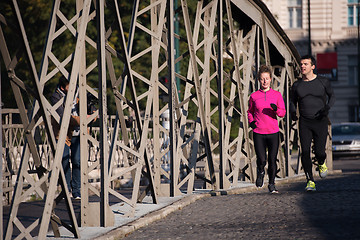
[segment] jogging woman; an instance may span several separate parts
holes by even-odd
[[[279,145],[279,129],[277,117],[284,117],[286,113],[284,101],[280,92],[273,90],[270,86],[272,78],[271,73],[271,69],[267,66],[263,65],[259,68],[258,75],[258,79],[260,83],[260,90],[257,91],[251,94],[249,101],[248,116],[248,121],[250,126],[253,130],[253,137],[256,155],[257,157],[257,173],[256,186],[263,188],[266,162],[268,159],[268,171],[269,183],[268,188],[271,193],[277,193],[278,191],[275,186],[275,179],[277,168],[276,162]],[[268,156],[265,155],[268,151]]]

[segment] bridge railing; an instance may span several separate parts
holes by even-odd
[[[6,205],[10,204],[14,187],[19,169],[20,162],[25,150],[24,148],[26,139],[24,133],[24,128],[21,122],[18,109],[2,109],[2,125],[3,149],[2,154],[3,174],[3,193],[5,198],[3,200]],[[48,143],[44,127],[41,123],[35,130],[35,139],[37,144],[38,152],[41,158],[42,164],[45,168],[49,168],[52,158],[51,148]],[[116,173],[128,166],[128,159],[125,158],[124,150],[119,146],[115,147],[113,172]],[[99,147],[94,145],[89,140],[88,149],[88,162],[96,162],[99,158]],[[95,167],[89,174],[89,182],[100,188],[100,169]],[[113,186],[122,187],[132,187],[131,176],[129,175],[117,180],[112,183]],[[113,135],[114,126],[113,126],[116,116],[112,115],[108,117],[108,134],[110,143]],[[28,164],[28,171],[37,181],[34,159],[30,153]],[[168,171],[170,162],[169,155],[165,154],[161,160],[161,166]],[[89,128],[90,134],[96,138],[99,134],[100,128],[95,124]],[[168,146],[168,136],[163,135],[160,141],[162,150]],[[135,125],[131,123],[126,130],[135,138]],[[150,157],[153,158],[153,142],[150,138],[148,141],[148,147],[150,151]],[[28,197],[28,201],[36,199],[36,194],[34,191],[34,195]],[[161,118],[160,121],[166,125],[169,119]],[[196,124],[190,120],[186,123],[190,126]],[[199,154],[203,154],[203,151],[199,151]],[[27,183],[23,187],[28,188]]]
[[[23,124],[19,120],[19,109],[2,109],[3,145],[2,157],[3,169],[3,191],[5,204],[10,204],[12,194],[19,168],[20,161],[24,151],[25,141]],[[49,167],[52,155],[50,147],[44,138],[46,138],[45,130],[42,124],[36,129],[35,138],[37,143],[38,151],[42,160],[43,166]],[[121,147],[117,146],[115,150],[115,159],[112,171],[117,172],[128,166],[128,159],[125,159],[124,151]],[[292,150],[292,157],[289,164],[297,172],[301,172],[300,158],[298,146]],[[99,157],[99,148],[89,141],[88,150],[88,162],[96,162]],[[330,170],[332,170],[331,133],[331,124],[329,121],[329,135],[326,147],[327,157],[327,163]],[[122,187],[132,187],[131,177],[129,174],[127,177],[123,177],[112,183],[113,186]],[[100,168],[95,168],[89,175],[89,181],[99,187],[100,177]],[[170,161],[168,153],[161,158],[161,166],[167,170],[170,168]],[[109,116],[109,121],[108,136],[113,136],[115,116]],[[29,173],[33,174],[33,177],[37,178],[33,159],[30,154],[29,165]],[[164,135],[160,141],[162,149],[166,149],[168,145],[168,136]],[[90,127],[91,135],[98,136],[100,128],[97,126]],[[198,163],[197,170],[198,173],[205,171],[204,161]],[[127,129],[134,137],[135,132],[133,122]],[[192,129],[196,122],[189,120],[187,124],[189,125],[189,129]],[[153,141],[149,140],[148,145],[150,150],[154,148]],[[160,120],[166,125],[168,120],[164,118]],[[204,154],[204,147],[199,152],[199,156]],[[150,157],[153,158],[153,152],[150,151]],[[31,200],[35,197],[35,195],[28,198]],[[236,151],[236,146],[234,146],[232,151]],[[247,180],[244,176],[240,179]],[[112,140],[109,137],[109,142]]]

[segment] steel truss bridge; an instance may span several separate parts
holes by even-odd
[[[3,161],[11,161],[15,171],[5,163],[4,176],[12,171],[16,176],[16,184],[10,187],[9,201],[11,205],[8,224],[4,229],[5,239],[12,239],[15,228],[21,232],[16,238],[45,239],[50,225],[56,236],[60,236],[59,226],[65,226],[75,237],[79,237],[79,226],[112,226],[114,214],[109,207],[109,195],[129,206],[129,212],[124,217],[133,215],[137,204],[148,194],[156,204],[160,196],[172,197],[182,194],[192,194],[199,181],[204,188],[215,190],[226,189],[237,186],[243,181],[255,182],[256,174],[256,159],[252,138],[252,132],[247,121],[247,104],[249,95],[258,88],[255,78],[258,67],[263,63],[271,66],[273,73],[272,87],[283,94],[287,108],[289,87],[295,80],[299,71],[299,56],[294,47],[264,4],[258,0],[142,0],[134,0],[132,12],[127,15],[130,19],[130,26],[125,26],[118,1],[91,0],[53,1],[41,62],[37,68],[27,35],[32,28],[26,28],[17,0],[11,0],[13,19],[6,19],[4,14],[0,12],[0,47],[2,59],[9,77],[1,80],[10,82],[21,120],[21,142],[10,141],[9,135],[15,126],[3,124],[3,145],[13,149],[17,143],[22,146],[18,163],[15,157],[9,157],[3,152]],[[81,208],[78,222],[75,216],[74,209],[66,184],[61,162],[73,101],[77,94],[79,99],[80,113],[81,169]],[[292,176],[302,171],[297,154],[297,125],[287,117],[279,120],[280,132],[280,143],[277,176],[281,178]],[[70,80],[69,90],[65,100],[65,110],[62,118],[58,115],[46,94],[61,75]],[[34,193],[44,202],[42,215],[27,226],[17,217],[19,206]],[[122,179],[129,179],[132,184],[130,194],[125,195],[118,191],[116,182]],[[61,219],[56,212],[56,206],[61,201],[65,201],[69,219]],[[88,98],[96,98],[98,110],[89,116],[87,112]],[[108,96],[115,98],[116,116],[108,117]],[[64,40],[72,46],[68,55],[56,55]],[[27,82],[16,74],[20,66],[26,67],[31,77]],[[60,134],[57,142],[51,124],[52,117],[60,124]],[[100,185],[96,187],[89,178],[93,171],[98,171]],[[34,99],[32,109],[25,109],[27,99]],[[97,202],[88,201],[91,195],[96,195],[101,199]],[[89,131],[97,118],[97,131]],[[17,39],[7,37],[8,32],[17,34]],[[36,132],[41,132],[41,137],[36,138]],[[97,79],[95,85],[88,79]],[[165,75],[168,83],[161,80]],[[145,178],[145,187],[140,186]],[[331,156],[328,163],[332,168]],[[129,127],[130,118],[134,120]]]

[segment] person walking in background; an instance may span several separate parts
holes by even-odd
[[[302,78],[292,84],[290,98],[290,109],[292,120],[298,120],[296,113],[297,105],[299,108],[300,117],[299,122],[299,132],[301,148],[301,162],[306,176],[307,184],[305,190],[310,191],[315,191],[316,189],[315,183],[312,171],[311,148],[312,139],[314,142],[315,161],[317,161],[319,174],[322,179],[327,176],[328,169],[325,163],[326,157],[325,149],[328,131],[328,123],[329,121],[327,116],[330,108],[332,107],[335,101],[335,97],[329,80],[323,77],[317,76],[314,72],[316,65],[315,58],[309,55],[306,55],[301,58],[301,68]]]
[[[81,199],[81,173],[80,168],[81,164],[80,153],[80,127],[81,126],[77,125],[73,127],[73,131],[71,141],[70,149],[71,167],[71,189],[72,195],[74,199],[79,200]],[[79,115],[79,106],[78,89],[73,102],[71,113],[72,117],[78,117]]]
[[[64,150],[62,160],[62,168],[63,166],[67,186],[70,192],[72,192],[74,198],[80,199],[80,156],[79,145],[71,147],[73,157],[71,159],[70,155],[70,149],[72,142],[73,135],[73,131],[75,127],[79,126],[80,122],[80,117],[78,116],[71,115],[69,129],[66,137]],[[64,111],[66,95],[68,91],[69,85],[69,81],[65,77],[61,76],[57,87],[55,91],[51,97],[51,102],[53,106],[60,101],[63,101],[56,110],[56,111],[62,119]],[[60,127],[58,122],[52,117],[51,121],[55,136],[57,141],[59,137]],[[73,171],[71,171],[70,164],[70,157],[72,162]]]
[[[257,77],[260,83],[260,90],[257,91],[251,94],[249,101],[248,116],[248,121],[250,126],[253,130],[253,137],[256,155],[257,157],[257,173],[256,186],[263,188],[266,162],[268,159],[268,169],[269,183],[268,188],[271,193],[277,193],[278,191],[275,186],[275,179],[277,168],[276,162],[279,145],[279,129],[277,117],[284,117],[286,113],[285,104],[280,92],[273,90],[270,86],[272,78],[271,74],[271,70],[268,66],[262,65],[259,69]],[[266,152],[268,152],[268,156],[266,156]]]

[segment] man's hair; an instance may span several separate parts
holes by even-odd
[[[59,79],[59,87],[65,89],[65,88],[69,83],[68,79],[67,79],[63,76],[62,75]]]
[[[259,68],[258,74],[257,75],[257,79],[260,79],[260,75],[263,73],[269,73],[271,79],[272,75],[271,72],[271,68],[269,66],[265,65],[261,65]]]
[[[314,57],[310,55],[305,55],[301,57],[301,60],[308,59],[312,60],[311,61],[311,65],[315,65],[316,67],[316,61]]]

